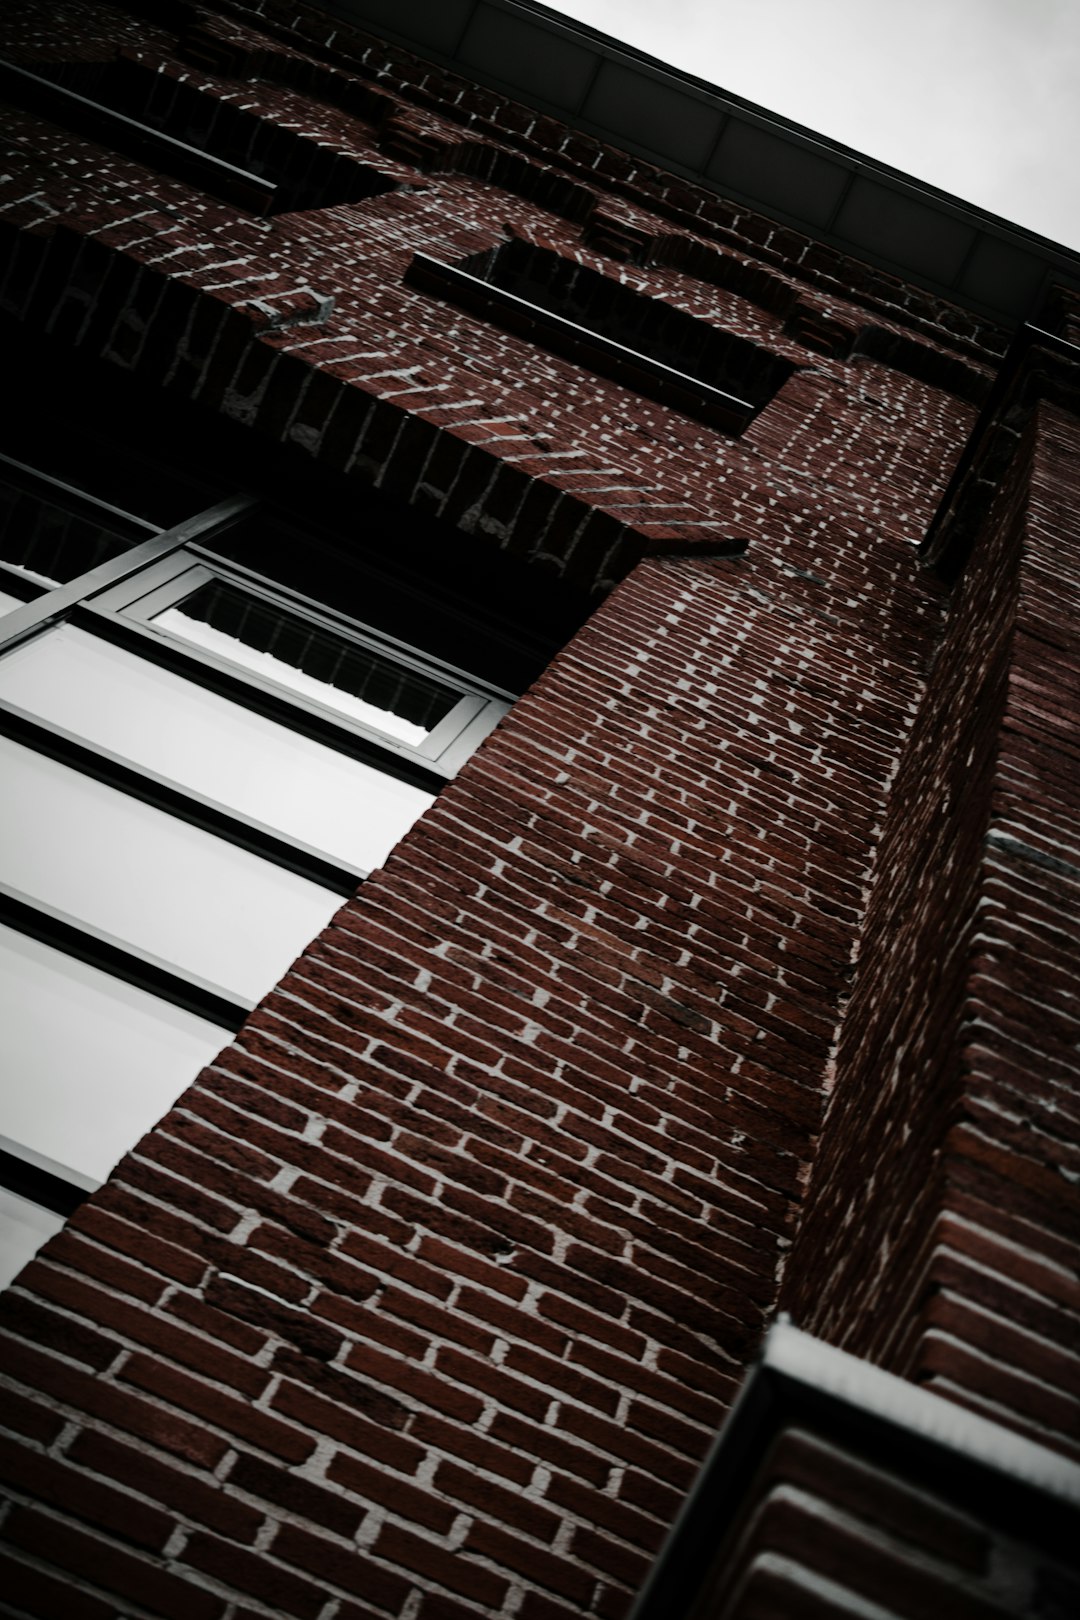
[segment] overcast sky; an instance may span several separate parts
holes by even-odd
[[[1080,0],[739,0],[546,0],[552,8],[768,109],[1071,248],[1080,250]]]

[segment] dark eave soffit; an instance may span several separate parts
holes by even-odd
[[[317,0],[325,10],[471,79],[675,173],[1011,328],[1030,316],[1050,281],[1080,288],[1080,255],[930,187],[548,10],[532,0]]]

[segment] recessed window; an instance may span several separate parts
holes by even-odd
[[[48,588],[69,580],[125,549],[130,543],[93,519],[66,511],[57,503],[0,488],[0,559],[6,571],[20,576],[28,583]]]
[[[244,682],[253,703],[257,692],[298,705],[313,719],[320,716],[410,760],[430,762],[452,772],[503,712],[498,698],[484,695],[475,682],[373,629],[328,612],[325,608],[211,554],[208,546],[185,546],[92,599],[91,610],[152,633],[154,640],[140,643],[146,655],[166,657],[166,647],[181,644],[190,655],[198,655],[202,668]]]
[[[557,254],[516,239],[454,267],[421,254],[415,255],[405,276],[407,284],[440,297],[583,366],[715,428],[732,433],[742,432],[796,369],[793,363],[663,301]]]
[[[8,457],[0,456],[0,589],[12,606],[85,573],[158,531],[155,525],[119,511],[55,478],[45,482],[37,472]]]
[[[324,556],[318,603],[227,556],[245,522],[265,541],[267,521],[251,497],[231,498],[169,530],[105,519],[92,502],[23,466],[18,479],[23,515],[6,550],[14,603],[0,621],[0,765],[7,785],[0,809],[0,1027],[8,1085],[0,1114],[0,1189],[7,1189],[20,1259],[25,1261],[53,1217],[27,1214],[26,1203],[66,1213],[156,1121],[369,871],[381,862],[509,705],[509,695],[331,606],[332,569]],[[16,573],[68,531],[53,518],[72,509],[86,547],[33,582]],[[72,577],[75,555],[90,566]]]
[[[10,100],[130,157],[261,215],[359,202],[394,189],[394,183],[363,162],[173,76],[130,60],[93,64],[46,63],[40,74],[0,61],[0,84]]]
[[[172,606],[154,611],[147,617],[153,625],[307,697],[414,746],[423,745],[461,700],[462,694],[386,656],[254,596],[250,590],[212,578],[203,570],[191,571],[202,582]]]

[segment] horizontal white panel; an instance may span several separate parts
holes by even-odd
[[[0,615],[13,609],[23,605],[22,599],[0,589]]]
[[[0,802],[0,880],[28,897],[247,1001],[255,1001],[268,991],[341,903],[335,894],[264,859],[8,739],[0,738],[0,767],[5,783]]]
[[[349,865],[369,870],[382,864],[395,844],[432,800],[432,795],[395,779],[200,686],[72,626],[65,625],[22,645],[0,661],[0,698],[143,767]]]
[[[0,1188],[0,1288],[7,1287],[47,1240],[64,1226],[64,1217],[34,1204],[5,1188]]]
[[[161,1117],[228,1039],[221,1028],[0,924],[0,1039],[4,1084],[0,1094],[0,1133],[83,1175],[104,1180],[119,1158]]]

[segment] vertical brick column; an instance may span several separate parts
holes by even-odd
[[[933,1386],[1080,1457],[1080,1287],[1077,1282],[1080,1161],[1080,418],[1044,403],[1035,415],[1023,540],[1016,572],[1016,604],[960,1040],[961,1109],[944,1147],[945,1195],[914,1366]]]
[[[785,1300],[802,1325],[1074,1455],[1080,1448],[1080,1401],[1075,1244],[1080,1233],[1077,1033],[1080,790],[1077,737],[1080,601],[1080,424],[1070,411],[1044,403],[1033,414],[952,600],[947,634],[904,762],[876,866],[853,999],[840,1036],[835,1086],[802,1225],[785,1281]]]

